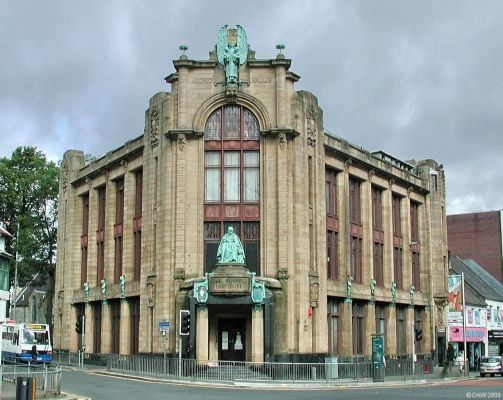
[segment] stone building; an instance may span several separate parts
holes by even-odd
[[[324,130],[323,113],[314,94],[294,89],[300,77],[290,70],[291,61],[280,52],[274,59],[257,59],[241,26],[220,29],[216,45],[204,62],[188,58],[182,45],[182,56],[173,62],[175,71],[165,78],[171,90],[153,95],[146,112],[144,134],[91,162],[85,162],[83,151],[66,151],[61,170],[58,251],[54,312],[55,348],[74,350],[84,343],[74,327],[78,318],[85,314],[85,351],[99,353],[161,353],[165,344],[170,354],[178,353],[179,310],[190,310],[190,334],[182,339],[182,355],[203,360],[238,360],[261,361],[314,359],[317,354],[370,355],[372,333],[383,333],[386,354],[411,353],[414,323],[423,330],[423,339],[415,348],[427,354],[437,349],[437,337],[445,336],[444,307],[446,299],[447,251],[445,212],[445,187],[443,167],[432,160],[403,162],[383,152],[372,153]],[[233,227],[243,243],[246,259],[244,265],[216,265],[217,246],[227,227]],[[171,323],[165,343],[158,326],[162,321]]]

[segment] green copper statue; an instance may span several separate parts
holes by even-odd
[[[235,28],[224,25],[219,31],[217,37],[217,43],[216,47],[217,51],[217,58],[219,63],[224,66],[226,75],[226,84],[237,85],[238,83],[239,66],[246,62],[248,54],[248,48],[246,32],[239,24]]]
[[[217,260],[218,264],[232,263],[245,264],[245,256],[243,247],[239,238],[234,232],[233,227],[228,227],[227,232],[222,238],[218,248],[217,255]]]

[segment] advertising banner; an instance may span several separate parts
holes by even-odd
[[[448,310],[447,314],[448,324],[463,324],[462,307],[462,279],[461,275],[448,275],[448,290],[449,294],[448,301]]]

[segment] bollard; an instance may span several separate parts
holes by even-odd
[[[36,397],[36,389],[35,384],[36,382],[35,378],[23,377],[17,377],[16,386],[16,400],[34,400]]]
[[[317,376],[316,367],[314,366],[311,367],[311,372],[312,380],[316,380],[317,378]]]

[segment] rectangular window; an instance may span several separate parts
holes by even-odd
[[[325,190],[326,210],[327,216],[337,217],[337,172],[334,170],[326,168],[325,172],[326,178],[325,186]]]
[[[402,354],[406,353],[406,329],[407,331],[406,322],[406,311],[404,306],[400,306],[396,305],[396,327],[397,349],[397,354]]]
[[[385,335],[386,323],[386,305],[381,303],[381,304],[377,303],[375,307],[375,316],[376,334],[378,334]]]
[[[10,277],[10,269],[9,264],[7,260],[0,259],[0,290],[3,290],[8,291],[10,286],[10,281],[9,283]]]
[[[142,195],[143,175],[142,170],[135,171],[135,214],[133,220],[133,240],[134,244],[133,253],[133,281],[139,281],[141,276],[141,243],[142,221]]]
[[[114,283],[119,283],[119,279],[122,274],[123,250],[123,228],[124,206],[124,179],[122,178],[115,181],[116,189],[116,198],[114,234],[115,249],[114,256]]]
[[[419,204],[416,202],[411,201],[410,205],[410,209],[411,231],[411,241],[414,242],[419,242],[419,227],[418,218]]]
[[[101,302],[94,302],[90,304],[92,304],[93,314],[93,353],[101,353],[101,344],[102,310],[102,306]]]
[[[381,231],[383,230],[382,211],[382,190],[376,186],[372,186],[372,217],[373,229]]]
[[[105,251],[104,247],[105,227],[105,220],[106,198],[106,190],[105,186],[104,186],[97,189],[98,203],[98,219],[97,242],[97,285],[101,285],[101,281],[104,277],[104,267]]]
[[[393,193],[392,198],[392,214],[393,232],[394,236],[400,237],[402,236],[401,223],[401,198]]]
[[[88,256],[88,238],[89,216],[89,194],[87,193],[82,196],[82,212],[83,216],[82,221],[81,249],[81,287],[87,280]]]
[[[377,283],[377,286],[384,287],[384,267],[383,269],[384,264],[383,260],[384,254],[384,244],[377,242],[373,242],[373,276]]]
[[[394,247],[394,280],[396,284],[398,289],[402,289],[402,276],[403,278],[402,269],[402,263],[403,253],[402,248],[398,247]]]
[[[139,297],[129,298],[130,320],[130,354],[133,355],[138,353],[139,349],[139,332],[140,310],[140,302]]]
[[[361,204],[360,185],[360,181],[354,178],[350,177],[349,179],[350,193],[350,222],[356,224],[361,225]]]
[[[244,202],[258,202],[259,200],[260,187],[259,182],[259,153],[255,151],[251,152],[244,152]]]
[[[365,350],[365,337],[366,333],[365,328],[365,307],[364,303],[355,301],[354,300],[352,308],[352,324],[353,332],[352,330],[353,344],[353,354],[363,354]]]
[[[221,187],[220,178],[221,170],[220,172],[221,162],[221,152],[205,152],[205,202],[220,202],[220,197]]]
[[[111,354],[119,354],[120,352],[120,307],[121,305],[119,300],[112,300],[109,305],[110,309],[111,317]]]
[[[224,152],[224,202],[240,202],[240,152]]]
[[[328,322],[327,327],[328,325],[329,354],[339,354],[340,333],[339,320],[339,310],[340,300],[329,296],[328,303],[328,311],[327,316]]]
[[[362,283],[362,239],[358,237],[352,236],[351,239],[351,272],[354,279],[355,283]]]
[[[327,278],[333,280],[338,280],[338,232],[329,230],[327,232]]]

